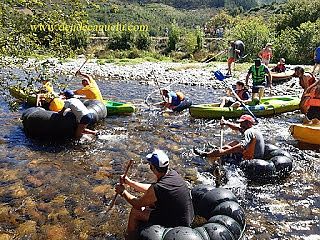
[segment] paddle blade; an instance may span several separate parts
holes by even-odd
[[[221,72],[222,71],[217,70],[219,71],[215,71],[213,72],[216,79],[218,79],[220,81],[224,81],[225,77]]]

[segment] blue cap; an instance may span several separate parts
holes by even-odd
[[[146,156],[148,162],[157,167],[167,167],[169,164],[169,159],[165,152],[161,150],[154,150],[154,151]]]
[[[64,93],[64,95],[67,99],[70,98],[74,97],[74,95],[73,91],[69,90],[65,90]]]

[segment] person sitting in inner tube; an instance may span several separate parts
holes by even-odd
[[[315,124],[319,124],[320,122],[320,80],[318,80],[313,84],[307,88],[302,97],[304,106],[304,108],[306,111],[306,115],[307,119],[303,121],[305,122],[303,123],[311,124],[309,123]]]
[[[245,87],[244,83],[241,81],[237,81],[236,84],[236,88],[235,92],[244,103],[246,103],[250,102],[250,95],[248,91]],[[233,98],[231,93],[231,89],[227,88],[227,97],[223,97],[221,102],[220,107],[227,107],[238,108],[241,104],[241,103]]]
[[[286,70],[285,64],[285,60],[284,58],[280,58],[280,59],[276,66],[270,70],[273,72],[279,73],[287,71]]]
[[[48,109],[51,111],[58,112],[62,110],[64,106],[64,100],[62,99],[58,96],[52,93],[48,93],[46,94],[37,94],[37,99],[36,106],[41,106],[46,109]]]
[[[74,91],[75,94],[80,95],[85,95],[87,99],[94,99],[103,102],[103,98],[101,94],[100,90],[95,80],[90,75],[83,73],[80,72],[80,71],[76,71],[76,76],[80,76],[82,78],[82,82],[83,88],[78,90]]]
[[[272,77],[267,67],[261,63],[261,59],[257,58],[254,62],[256,63],[250,67],[248,72],[246,76],[246,81],[245,85],[248,86],[248,83],[250,75],[252,75],[252,82],[253,80],[252,87],[252,99],[253,103],[258,104],[263,96],[264,94],[264,90],[266,83],[266,75],[268,75],[268,86],[271,90],[272,82]]]
[[[160,105],[170,109],[175,110],[175,109],[185,98],[184,94],[181,92],[168,91],[170,90],[166,88],[164,88],[160,90],[160,94],[162,95],[164,102],[160,103],[162,104]]]
[[[150,184],[142,183],[132,180],[126,176],[120,176],[120,183],[116,187],[116,193],[120,194],[125,200],[133,206],[130,213],[127,228],[126,239],[138,239],[138,232],[137,232],[139,225],[145,223],[153,225],[160,225],[166,227],[174,227],[181,226],[190,227],[194,217],[194,210],[190,194],[186,183],[180,175],[174,170],[168,170],[169,159],[165,152],[161,150],[156,150],[146,156],[151,170],[157,179],[156,183]],[[130,193],[125,188],[125,184],[137,191],[144,193],[141,197],[136,197]]]
[[[37,98],[36,102],[36,106],[40,106],[46,109],[53,111],[58,112],[62,109],[64,105],[64,101],[55,93],[51,82],[48,79],[44,78],[41,76],[40,78],[43,84],[39,91],[39,92],[36,96]]]
[[[223,119],[221,120],[220,124],[229,126],[232,130],[237,130],[243,134],[243,139],[241,142],[235,141],[231,142],[219,149],[208,152],[200,153],[201,156],[206,156],[215,160],[216,157],[220,157],[228,155],[234,153],[240,153],[243,160],[251,160],[255,158],[262,159],[264,155],[265,144],[263,136],[258,128],[253,127],[255,121],[253,117],[249,115],[242,115],[239,120],[236,121],[240,124],[235,124],[231,122],[227,121]]]
[[[94,131],[86,128],[93,120],[94,117],[92,113],[90,113],[86,106],[78,99],[74,97],[74,93],[70,90],[65,90],[64,93],[63,93],[66,99],[64,102],[64,106],[62,110],[58,114],[63,114],[66,109],[70,108],[72,113],[76,116],[76,118],[78,125],[75,134],[75,138],[79,139],[81,138],[83,134],[89,134],[96,135],[98,131]]]

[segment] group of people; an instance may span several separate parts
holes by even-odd
[[[96,135],[98,132],[87,128],[87,126],[93,122],[93,114],[88,111],[87,107],[79,99],[75,97],[76,95],[83,96],[87,99],[91,99],[98,100],[103,102],[103,98],[101,94],[100,90],[97,84],[94,79],[90,75],[83,73],[79,71],[76,72],[76,76],[79,76],[82,80],[83,88],[73,91],[69,90],[65,90],[60,94],[55,93],[51,82],[47,79],[41,79],[43,84],[37,95],[37,101],[36,105],[41,106],[52,111],[58,112],[59,114],[63,114],[68,108],[75,115],[77,123],[77,128],[75,132],[75,138],[79,139],[85,134],[89,134]]]
[[[194,211],[192,201],[189,190],[184,180],[176,171],[169,168],[169,158],[166,153],[161,150],[156,150],[146,156],[150,169],[156,178],[155,184],[148,184],[135,181],[124,175],[120,176],[120,182],[115,189],[116,193],[123,197],[132,207],[129,216],[125,240],[134,240],[138,239],[139,230],[142,226],[155,225],[160,225],[166,227],[174,227],[181,226],[190,227],[194,217]],[[260,130],[254,126],[256,122],[252,116],[248,115],[242,115],[236,124],[222,119],[219,124],[229,126],[232,130],[237,130],[243,134],[243,141],[233,141],[220,148],[207,153],[202,156],[207,156],[211,161],[215,161],[217,157],[221,157],[227,155],[236,154],[243,159],[249,160],[256,158],[262,158],[264,154],[265,142]],[[129,192],[127,186],[134,190],[143,194],[138,197]]]

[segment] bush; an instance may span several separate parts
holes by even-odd
[[[127,50],[131,49],[134,45],[134,36],[132,32],[127,31],[127,32],[116,33],[112,35],[110,39],[109,40],[108,48],[112,50]]]
[[[262,17],[248,17],[250,18],[238,19],[235,24],[235,27],[230,30],[228,37],[234,40],[242,40],[246,47],[245,53],[249,55],[247,59],[252,59],[256,58],[258,54],[262,47],[264,47],[267,42],[274,42],[274,34],[271,28],[265,21]]]
[[[151,39],[149,35],[147,34],[149,33],[139,33],[137,37],[136,36],[135,44],[136,48],[140,50],[149,50],[151,45]]]
[[[170,26],[168,38],[169,38],[168,43],[168,51],[175,51],[177,48],[177,43],[179,42],[180,38],[181,32],[178,26],[174,23]]]

